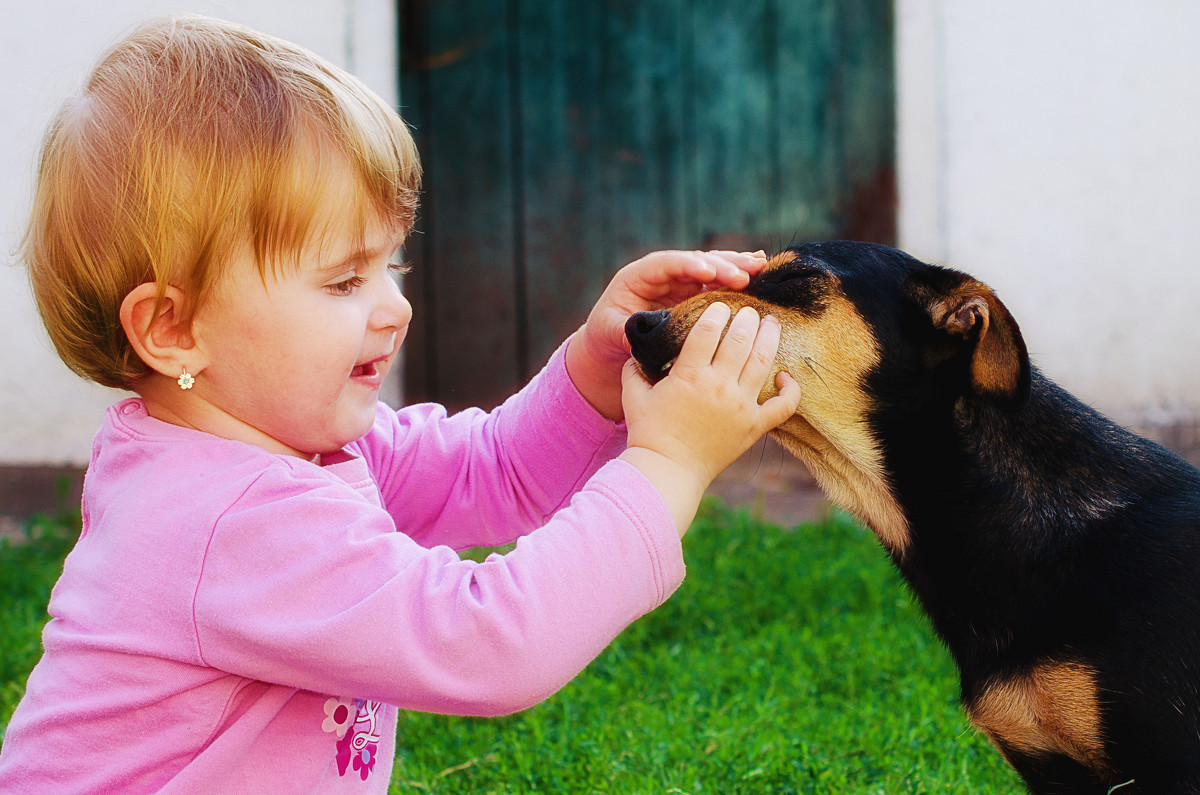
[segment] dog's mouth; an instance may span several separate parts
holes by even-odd
[[[638,368],[643,378],[652,385],[656,384],[665,378],[671,371],[677,360],[677,356],[673,356],[660,364],[661,358],[655,359],[649,359],[634,352],[633,357],[638,364]]]

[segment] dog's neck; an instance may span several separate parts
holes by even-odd
[[[1045,613],[1094,585],[1076,581],[1072,561],[1091,545],[1104,543],[1108,529],[1121,523],[1123,514],[1136,513],[1145,500],[1173,499],[1172,490],[1189,478],[1194,490],[1200,482],[1199,473],[1162,448],[1121,428],[1035,372],[1031,400],[1021,411],[1010,414],[981,403],[961,401],[949,408],[954,422],[913,423],[883,442],[896,496],[908,520],[911,543],[904,557],[892,556],[942,635],[960,660],[986,649],[984,656],[1002,654],[1010,645],[1013,629],[1055,621]]]
[[[974,544],[982,534],[1000,544],[1009,539],[1019,554],[1040,554],[1044,547],[1052,548],[1135,500],[1142,481],[1135,476],[1147,456],[1157,457],[1171,455],[1113,423],[1054,384],[1035,369],[1030,400],[1019,412],[1006,412],[977,399],[961,398],[942,407],[930,406],[923,415],[898,417],[877,426],[893,491],[909,522],[915,544],[922,536],[946,534],[951,545]],[[1122,478],[1113,478],[1114,466],[1126,473]]]
[[[872,529],[883,545],[895,556],[902,556],[910,543],[907,519],[893,495],[876,445],[863,431],[865,424],[856,422],[850,426],[859,430],[858,434],[831,433],[797,414],[772,434],[786,450],[803,462],[831,500]]]
[[[974,511],[961,519],[972,521],[991,532],[1006,532],[1025,549],[1035,553],[1042,547],[1054,548],[1137,499],[1139,479],[1135,477],[1146,456],[1163,452],[1087,406],[1036,371],[1029,403],[1020,412],[1008,413],[981,403],[962,401],[955,408],[957,466],[951,484],[955,490],[969,494]],[[1114,470],[1123,471],[1127,476],[1114,478]]]

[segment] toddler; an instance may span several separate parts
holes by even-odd
[[[420,176],[413,140],[395,112],[351,76],[299,47],[226,22],[191,16],[152,21],[107,53],[47,131],[24,252],[40,314],[63,361],[87,379],[137,393],[110,408],[96,437],[84,488],[82,533],[51,596],[42,657],[8,728],[0,760],[0,792],[386,793],[392,767],[398,709],[495,716],[532,706],[561,688],[633,620],[665,601],[684,577],[680,540],[713,476],[796,409],[800,387],[781,373],[778,395],[758,403],[780,337],[777,321],[714,304],[696,326],[670,375],[651,389],[629,361],[622,326],[630,313],[669,305],[712,284],[739,287],[764,264],[762,255],[658,251],[620,270],[587,319],[528,385],[491,413],[473,410],[450,416],[436,404],[392,410],[377,401],[410,322],[411,308],[388,271],[413,222]],[[514,551],[479,563],[461,560],[454,550],[517,540]]]

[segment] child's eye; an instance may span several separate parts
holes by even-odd
[[[362,286],[366,281],[365,277],[356,274],[348,279],[332,284],[326,286],[326,288],[332,295],[339,296],[349,296],[358,288]]]
[[[411,273],[413,269],[412,263],[399,263],[389,262],[388,265],[390,271],[405,275]]]

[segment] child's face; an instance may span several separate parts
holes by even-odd
[[[373,423],[380,387],[391,367],[411,320],[411,308],[388,269],[403,238],[402,231],[379,223],[370,223],[362,237],[350,212],[330,220],[329,233],[303,250],[297,267],[284,267],[262,279],[249,250],[230,266],[212,300],[196,315],[193,337],[211,363],[197,376],[196,394],[220,413],[219,433],[279,452],[306,456],[334,451],[365,434]],[[331,186],[329,205],[332,212],[350,206],[344,191],[355,187]]]

